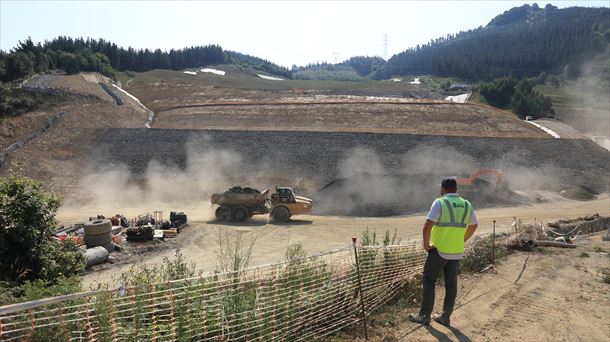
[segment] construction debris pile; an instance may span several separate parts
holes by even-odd
[[[610,227],[610,217],[601,217],[598,213],[575,219],[562,219],[544,224],[541,222],[536,222],[529,224],[525,224],[520,220],[515,219],[513,226],[514,232],[505,238],[505,242],[509,248],[524,250],[530,250],[535,247],[540,246],[545,246],[569,248],[575,248],[574,241],[578,240],[580,235],[601,231]]]
[[[87,261],[87,267],[106,262],[114,263],[115,259],[110,253],[123,250],[127,243],[134,243],[175,238],[188,224],[186,213],[171,211],[169,220],[163,220],[161,210],[140,215],[130,222],[124,215],[118,214],[107,219],[102,215],[90,217],[88,222],[75,224],[69,227],[59,227],[50,238],[62,241],[69,239],[82,247]]]
[[[557,232],[565,234],[570,232],[574,230],[574,229],[578,229],[581,234],[587,234],[600,231],[607,229],[610,225],[610,217],[603,217],[596,213],[596,214],[586,216],[575,219],[561,219],[554,222],[550,222],[546,225],[551,229],[556,230]]]

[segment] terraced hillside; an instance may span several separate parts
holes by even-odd
[[[282,80],[267,80],[246,72],[229,70],[223,75],[206,72],[194,71],[195,75],[172,71],[158,70],[140,74],[129,82],[128,89],[157,114],[153,127],[179,129],[183,128],[210,129],[325,131],[382,132],[434,135],[522,137],[544,138],[549,136],[533,126],[523,122],[511,113],[486,106],[477,105],[448,103],[434,85],[384,81],[349,82]]]
[[[127,91],[139,97],[146,106],[157,112],[152,129],[143,128],[149,113],[141,104],[101,79],[87,76],[49,76],[36,81],[40,88],[58,89],[73,94],[66,104],[44,113],[27,113],[22,122],[39,123],[58,110],[66,113],[49,130],[10,155],[0,172],[7,172],[9,162],[21,161],[27,174],[45,181],[48,187],[77,201],[95,196],[117,201],[116,193],[132,202],[141,197],[163,199],[170,197],[203,202],[210,193],[234,184],[288,184],[313,195],[330,183],[341,186],[340,197],[358,201],[364,197],[393,206],[396,202],[405,203],[415,197],[428,199],[436,194],[437,180],[448,175],[465,176],[480,167],[495,167],[505,170],[505,184],[513,190],[544,190],[559,191],[582,185],[598,191],[608,191],[608,152],[575,134],[566,139],[555,139],[535,126],[518,119],[510,113],[478,105],[449,103],[439,99],[436,90],[386,82],[348,82],[340,89],[340,82],[267,80],[239,71],[235,77],[210,74],[194,75],[171,71],[152,71],[124,81]],[[328,206],[325,213],[346,214],[349,210]],[[401,89],[412,94],[410,98],[394,96]],[[413,98],[431,94],[431,99]],[[423,210],[415,204],[409,210]],[[390,212],[406,212],[402,207]],[[376,212],[367,208],[362,213]],[[19,137],[4,140],[9,143]],[[488,203],[499,204],[493,198]]]
[[[178,106],[198,104],[211,100],[216,101],[223,99],[258,99],[273,100],[278,98],[321,95],[395,96],[393,97],[439,99],[445,98],[434,88],[426,87],[426,85],[411,85],[406,82],[374,81],[356,82],[321,81],[289,80],[264,80],[252,72],[232,70],[223,65],[222,71],[226,71],[225,75],[218,75],[197,70],[195,75],[166,70],[156,70],[139,74],[127,82],[125,89],[135,95],[153,111],[160,112]]]
[[[3,118],[0,131],[0,152],[4,153],[12,144],[18,144],[34,134],[35,137],[16,150],[7,155],[0,165],[0,175],[4,175],[10,170],[13,163],[20,163],[24,172],[28,175],[44,181],[46,186],[62,195],[70,195],[79,185],[79,179],[84,173],[88,162],[95,162],[90,153],[99,140],[104,128],[129,128],[144,127],[148,115],[143,108],[126,96],[117,91],[112,93],[115,99],[98,84],[99,80],[95,77],[89,80],[81,75],[43,75],[34,77],[25,87],[38,91],[64,95],[65,100],[57,105],[42,108],[19,116]],[[44,132],[40,131],[54,117],[58,118]],[[117,103],[116,99],[120,99],[121,104]]]

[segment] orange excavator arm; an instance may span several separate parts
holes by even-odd
[[[457,185],[472,185],[479,177],[484,176],[490,175],[496,177],[496,181],[495,186],[497,187],[501,181],[503,174],[502,170],[487,168],[476,169],[468,178],[456,178]]]

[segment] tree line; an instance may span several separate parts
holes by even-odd
[[[522,119],[531,116],[535,118],[544,117],[554,117],[554,112],[550,97],[545,96],[534,90],[533,87],[538,84],[544,84],[548,78],[547,74],[543,72],[538,77],[527,79],[518,80],[512,77],[503,77],[487,83],[482,83],[479,87],[479,92],[485,99],[491,105],[502,108],[509,108]]]
[[[375,56],[356,56],[337,64],[325,62],[319,63],[313,63],[299,67],[293,64],[291,71],[293,78],[298,79],[335,80],[342,81],[360,81],[368,78],[372,78],[376,72],[382,68],[386,62],[383,58]]]
[[[115,71],[131,71],[142,72],[155,69],[166,69],[179,70],[217,64],[240,64],[244,66],[290,78],[289,70],[263,59],[231,51],[224,51],[221,46],[217,45],[194,46],[181,49],[172,49],[168,51],[143,49],[137,50],[131,47],[124,48],[103,39],[75,38],[61,36],[52,40],[36,44],[29,38],[19,44],[10,52],[0,52],[0,81],[7,82],[21,79],[35,73],[42,73],[57,69],[61,69],[71,74],[83,71],[96,71],[110,77],[114,76]]]
[[[610,8],[591,8],[575,7],[560,9],[550,5],[541,8],[534,4],[514,8],[494,18],[487,26],[435,39],[423,45],[416,46],[394,56],[374,76],[380,80],[399,75],[423,75],[452,76],[471,81],[488,80],[511,75],[518,78],[534,76],[543,71],[549,73],[557,73],[566,65],[579,63],[579,59],[587,58],[606,49],[610,40],[609,20],[610,16]]]

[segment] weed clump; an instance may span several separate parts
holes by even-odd
[[[484,237],[476,239],[467,249],[465,256],[460,263],[460,272],[478,272],[493,262],[492,257],[492,250],[494,247],[494,240],[491,234]],[[503,244],[495,243],[495,260],[509,255],[512,252]]]
[[[603,248],[601,246],[597,245],[595,246],[591,249],[595,252],[599,253],[601,252],[605,252]]]

